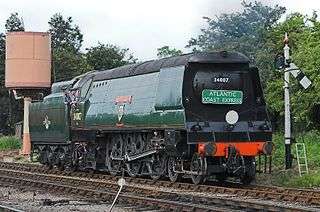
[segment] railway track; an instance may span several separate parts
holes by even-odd
[[[153,181],[148,179],[136,178],[127,178],[128,185],[120,196],[120,204],[124,205],[133,203],[149,207],[155,209],[169,210],[198,211],[213,211],[234,210],[250,210],[254,211],[265,210],[275,211],[298,210],[296,211],[318,209],[315,207],[320,206],[320,193],[311,190],[291,189],[257,186],[259,187],[251,186],[247,188],[232,188],[210,185],[196,185],[185,183],[173,183],[166,181]],[[76,195],[84,196],[106,201],[113,199],[119,187],[115,183],[118,178],[108,175],[96,174],[92,174],[81,172],[64,172],[56,170],[47,170],[45,167],[32,164],[22,164],[6,163],[0,162],[0,181],[2,185],[15,185],[31,187],[36,187]],[[302,205],[309,205],[309,207],[293,204],[289,205],[283,204],[276,204],[272,201],[278,201],[280,200],[292,203],[302,203]],[[246,200],[242,199],[247,196]]]
[[[25,211],[21,210],[14,208],[3,205],[0,205],[0,211],[3,212],[23,212]]]

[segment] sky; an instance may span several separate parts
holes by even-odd
[[[222,13],[226,13],[238,11],[241,7],[241,0],[134,0],[54,0],[14,0],[6,1],[2,0],[0,3],[0,32],[4,30],[4,24],[6,20],[12,12],[18,12],[23,19],[25,27],[27,31],[48,31],[48,21],[54,13],[61,13],[64,17],[71,16],[84,35],[83,50],[100,42],[118,45],[122,48],[129,48],[131,53],[141,61],[156,58],[157,48],[167,45],[180,49],[186,52],[191,51],[184,48],[191,37],[195,37],[200,33],[200,29],[206,26],[202,16],[213,17],[217,16]],[[314,9],[320,11],[320,1],[314,0],[260,0],[266,4],[273,5],[278,4],[287,7],[288,13],[295,12],[300,12],[306,14],[311,14]]]

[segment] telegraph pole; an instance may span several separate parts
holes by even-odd
[[[288,39],[287,33],[285,33],[284,43],[285,45],[283,49],[284,50],[285,68],[286,66],[284,73],[284,94],[285,114],[285,124],[284,122],[285,128],[285,156],[286,154],[285,161],[285,168],[289,170],[292,166],[291,149],[291,124],[290,103],[290,87],[289,89],[290,72],[289,68],[290,64],[290,48],[288,45],[289,40]]]

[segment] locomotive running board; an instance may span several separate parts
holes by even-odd
[[[126,154],[125,157],[125,161],[129,162],[139,159],[146,157],[153,154],[158,153],[159,150],[160,150],[162,149],[157,149],[155,150],[150,150],[143,153],[137,155],[129,156]]]

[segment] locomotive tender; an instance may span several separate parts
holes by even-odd
[[[255,178],[255,156],[263,154],[271,154],[273,148],[271,127],[266,108],[257,67],[249,67],[249,59],[240,53],[222,51],[224,52],[196,53],[123,66],[109,70],[88,72],[71,80],[52,84],[52,93],[44,98],[42,102],[34,102],[30,107],[30,130],[33,154],[37,155],[40,163],[61,168],[106,171],[113,175],[121,174],[124,169],[131,177],[148,175],[154,180],[166,175],[173,183],[181,177],[191,177],[192,181],[197,184],[212,176],[219,180],[223,180],[227,177],[237,177],[244,183],[249,183]]]

